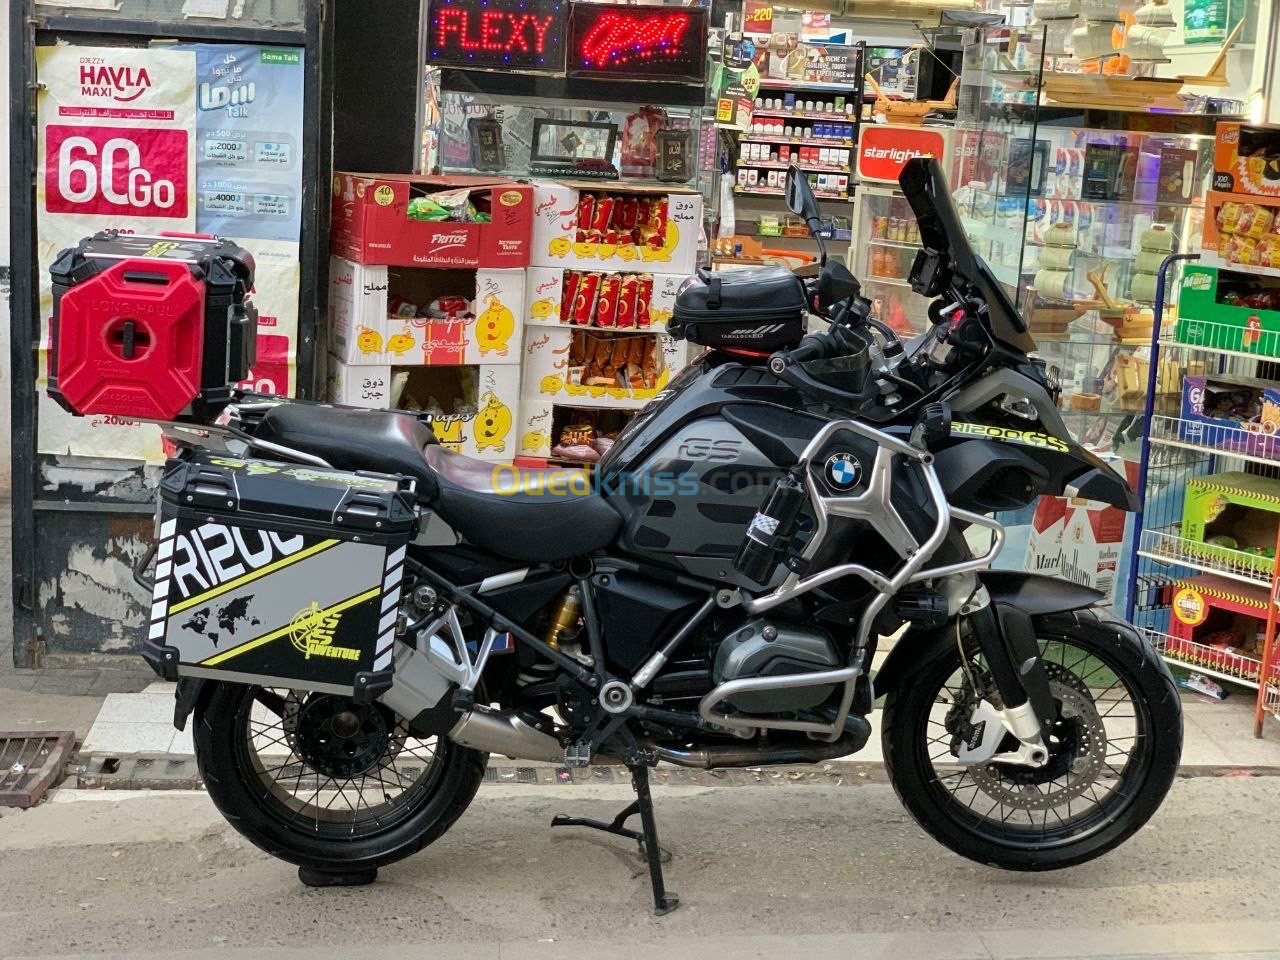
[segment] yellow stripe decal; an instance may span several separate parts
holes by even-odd
[[[170,606],[168,613],[172,615],[221,595],[290,565],[315,555],[342,542],[335,539],[327,539],[258,569],[226,582],[202,594],[197,595]]]
[[[258,647],[287,634],[294,627],[291,623],[262,636],[200,662],[199,666],[215,666],[247,651]],[[321,617],[334,615],[380,595],[382,590],[380,585],[318,612],[313,617]]]

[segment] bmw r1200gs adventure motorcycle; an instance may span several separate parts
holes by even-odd
[[[908,345],[873,317],[854,277],[833,262],[803,279],[779,267],[695,276],[682,288],[669,332],[709,348],[627,425],[591,475],[501,469],[446,451],[415,415],[241,397],[226,413],[250,455],[324,471],[379,471],[409,484],[409,514],[435,515],[458,535],[454,546],[409,545],[387,559],[387,577],[403,576],[403,587],[368,626],[393,674],[375,697],[320,684],[297,690],[224,651],[204,662],[233,668],[183,670],[175,723],[194,713],[195,750],[210,797],[235,827],[265,851],[296,864],[308,884],[368,883],[379,867],[415,853],[450,829],[477,792],[488,754],[566,764],[625,763],[638,797],[610,824],[557,817],[553,825],[593,827],[640,841],[659,914],[677,904],[665,889],[647,769],[660,762],[702,769],[816,762],[855,753],[869,740],[873,702],[883,696],[882,747],[892,784],[915,820],[945,846],[978,862],[1022,871],[1061,868],[1093,859],[1124,842],[1154,814],[1174,779],[1183,737],[1179,699],[1168,670],[1141,635],[1100,607],[1099,593],[1063,580],[989,570],[1005,539],[991,513],[1023,507],[1042,494],[1079,496],[1134,510],[1134,496],[1120,476],[1074,441],[1057,409],[1058,393],[1016,308],[968,243],[936,160],[915,159],[900,176],[923,240],[909,278],[915,292],[930,299],[931,330]],[[326,668],[355,653],[331,642],[341,604],[253,642],[290,644]],[[787,204],[817,230],[821,212],[804,176],[789,171]],[[208,456],[211,432],[170,434],[182,445],[172,475]],[[874,678],[869,671],[878,638],[903,631]],[[807,313],[829,320],[825,332],[804,335]],[[147,645],[157,669],[166,651]]]

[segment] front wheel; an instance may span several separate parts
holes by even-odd
[[[945,846],[972,860],[1008,869],[1042,870],[1066,867],[1094,859],[1124,842],[1152,816],[1172,784],[1181,752],[1182,726],[1180,698],[1167,667],[1131,626],[1098,609],[1037,618],[1035,630],[1059,716],[1048,739],[1051,759],[1040,770],[998,763],[961,767],[954,758],[958,742],[970,733],[966,722],[980,698],[996,699],[983,659],[966,636],[889,694],[884,712],[883,745],[890,778],[902,802],[920,825]]]
[[[482,780],[486,756],[438,736],[425,740],[412,737],[405,720],[380,703],[360,704],[338,695],[219,682],[197,708],[194,738],[198,765],[208,793],[224,817],[249,840],[272,856],[318,871],[352,872],[380,867],[413,854],[442,835],[466,809]]]

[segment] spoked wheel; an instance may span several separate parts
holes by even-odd
[[[419,740],[410,734],[405,720],[380,703],[360,704],[340,695],[220,683],[198,709],[195,736],[197,757],[208,791],[219,809],[238,830],[266,852],[301,866],[348,871],[378,867],[410,855],[442,835],[470,803],[483,775],[485,755],[456,745],[442,736]]]
[[[965,857],[1001,867],[1032,870],[1065,867],[1097,857],[1124,841],[1152,816],[1171,785],[1180,755],[1182,732],[1180,701],[1169,672],[1149,645],[1128,625],[1096,610],[1037,620],[1040,649],[1059,714],[1047,738],[1049,762],[1042,768],[996,763],[963,767],[956,759],[959,744],[970,737],[969,718],[981,698],[999,703],[984,661],[965,642],[965,663],[958,648],[926,665],[913,681],[889,695],[884,720],[885,756],[896,791],[917,821],[940,841]]]

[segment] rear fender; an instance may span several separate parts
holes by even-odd
[[[978,574],[1006,630],[1018,614],[1032,618],[1091,607],[1100,603],[1105,597],[1096,590],[1066,581],[1045,576],[1012,571],[983,571]],[[948,653],[956,644],[956,629],[954,620],[937,629],[925,631],[912,630],[899,639],[873,678],[874,694],[877,699],[911,678],[924,665]]]

